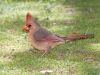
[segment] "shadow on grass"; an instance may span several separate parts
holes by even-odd
[[[87,75],[99,75],[100,73],[100,68],[89,68],[91,69],[86,69],[85,72]]]

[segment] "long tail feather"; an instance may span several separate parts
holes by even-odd
[[[82,39],[94,37],[94,34],[88,34],[84,35],[86,34],[82,35],[78,35],[73,34],[69,35],[65,38],[63,39],[66,40],[73,40]]]

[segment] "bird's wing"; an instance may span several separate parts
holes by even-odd
[[[42,28],[38,30],[33,34],[35,35],[33,35],[36,41],[40,41],[49,42],[53,41],[52,42],[60,41],[58,42],[64,42],[64,40],[56,35]]]

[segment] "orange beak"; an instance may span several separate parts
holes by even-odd
[[[28,30],[30,29],[25,25],[25,27],[24,25],[22,29],[27,31]]]

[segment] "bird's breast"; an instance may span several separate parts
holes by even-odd
[[[33,47],[34,47],[39,50],[46,50],[51,47],[53,46],[51,44],[53,43],[49,42],[37,41],[35,39],[32,35],[29,34],[28,36],[29,40]]]

